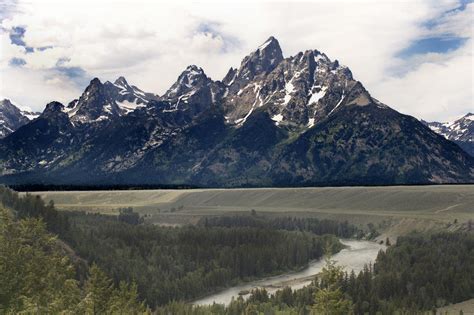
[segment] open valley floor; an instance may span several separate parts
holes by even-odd
[[[414,230],[421,231],[452,230],[467,229],[470,221],[474,221],[474,185],[438,185],[436,186],[400,186],[364,187],[287,188],[212,189],[154,190],[77,191],[64,191],[32,192],[47,200],[53,200],[57,208],[63,210],[81,210],[106,214],[117,214],[120,208],[131,207],[145,217],[146,221],[164,225],[179,225],[196,222],[203,216],[223,215],[249,213],[252,209],[263,215],[274,216],[312,217],[345,221],[363,227],[370,223],[374,224],[382,233],[379,239],[392,238],[409,233]]]

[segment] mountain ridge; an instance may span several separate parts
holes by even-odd
[[[463,149],[472,156],[474,156],[474,113],[467,113],[467,114],[453,121],[443,123],[439,122],[429,122],[422,120],[422,122],[435,132],[441,135],[447,139],[452,141],[456,143]]]
[[[0,142],[0,181],[13,184],[24,183],[162,184],[167,185],[185,184],[210,187],[339,185],[346,183],[363,185],[449,183],[474,182],[474,160],[456,145],[436,134],[413,117],[401,114],[372,97],[360,81],[354,79],[350,70],[317,50],[308,50],[284,59],[277,39],[271,37],[243,59],[239,68],[231,68],[222,81],[214,81],[206,75],[203,69],[194,65],[188,66],[178,77],[175,83],[161,96],[143,92],[120,77],[112,83],[93,79],[80,98],[68,104],[50,103],[44,113],[33,122],[23,126]],[[28,146],[28,154],[19,154]]]

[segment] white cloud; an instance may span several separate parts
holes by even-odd
[[[383,99],[385,103],[394,107],[404,113],[413,114],[426,120],[436,120],[447,121],[474,110],[473,102],[474,98],[473,83],[473,61],[472,40],[469,40],[463,47],[456,51],[446,54],[429,54],[415,58],[408,63],[415,68],[400,77],[387,77],[374,86],[374,96]]]
[[[9,67],[9,63],[12,58],[23,55],[26,49],[20,46],[12,45],[10,44],[10,40],[7,33],[0,33],[0,69],[8,68]],[[0,77],[0,81],[2,79],[1,75]]]
[[[472,4],[464,11],[451,13],[440,18],[436,27],[428,31],[421,23],[435,18],[458,5],[456,0],[440,1],[428,0],[406,1],[346,0],[296,1],[239,1],[222,3],[214,1],[183,1],[162,3],[149,1],[78,1],[34,1],[20,2],[19,11],[1,23],[5,29],[20,25],[26,26],[25,41],[31,47],[55,46],[53,48],[27,55],[21,47],[10,45],[3,35],[1,43],[2,55],[0,59],[2,81],[9,74],[8,84],[0,86],[0,94],[27,101],[36,109],[41,109],[47,100],[77,97],[78,87],[72,82],[51,72],[58,59],[67,58],[63,66],[83,68],[90,76],[97,76],[103,80],[112,80],[123,74],[129,81],[145,90],[161,94],[174,82],[181,71],[189,64],[198,64],[214,79],[221,79],[231,66],[238,66],[243,57],[272,35],[278,38],[286,57],[307,49],[318,49],[351,68],[355,77],[361,81],[374,96],[402,112],[429,119],[441,119],[469,110],[472,105],[472,89],[466,88],[472,81],[472,42],[467,42],[458,52],[442,55],[429,55],[402,61],[396,57],[397,53],[418,38],[445,33],[472,37]],[[12,69],[6,65],[12,56],[24,58],[27,63],[23,68]],[[30,90],[27,98],[17,85],[27,90],[30,84],[39,88]],[[392,71],[396,66],[405,69],[402,77]],[[456,91],[456,86],[463,87],[463,92]],[[450,82],[443,84],[448,76]],[[65,80],[60,86],[58,80]]]
[[[20,68],[9,68],[2,70],[0,77],[0,95],[1,99],[6,98],[10,99],[13,103],[25,109],[29,109],[37,111],[43,110],[44,106],[49,102],[56,100],[66,104],[80,95],[81,90],[66,78],[52,71],[46,70],[27,70]],[[40,103],[37,102],[40,98]]]

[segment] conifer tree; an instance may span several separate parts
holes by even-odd
[[[319,285],[315,294],[315,303],[313,306],[313,311],[315,314],[328,315],[344,315],[352,313],[352,304],[350,300],[346,299],[340,287],[344,276],[343,268],[336,265],[336,262],[328,257],[326,260],[326,264],[320,275]]]
[[[87,312],[93,314],[103,314],[107,311],[113,292],[113,284],[111,279],[95,264],[93,264],[89,270],[89,276],[85,286],[86,295],[84,301],[84,307]]]
[[[146,312],[146,308],[143,302],[140,302],[139,299],[137,286],[134,282],[129,286],[125,281],[121,281],[118,288],[114,291],[112,296],[110,300],[110,304],[109,309],[111,313],[116,314],[142,314]]]

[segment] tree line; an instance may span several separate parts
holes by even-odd
[[[295,231],[307,231],[317,235],[331,234],[344,238],[361,238],[366,234],[363,230],[355,226],[350,224],[346,221],[341,222],[332,220],[312,218],[298,218],[286,216],[278,217],[269,217],[257,215],[256,211],[254,209],[250,215],[204,217],[199,220],[198,225],[209,227],[250,227],[282,230]]]
[[[26,192],[45,191],[91,191],[122,190],[139,190],[162,189],[191,189],[206,188],[191,185],[181,184],[172,185],[144,184],[137,185],[117,184],[88,185],[70,184],[72,185],[60,184],[19,184],[15,185],[11,185],[10,188],[16,191]]]

